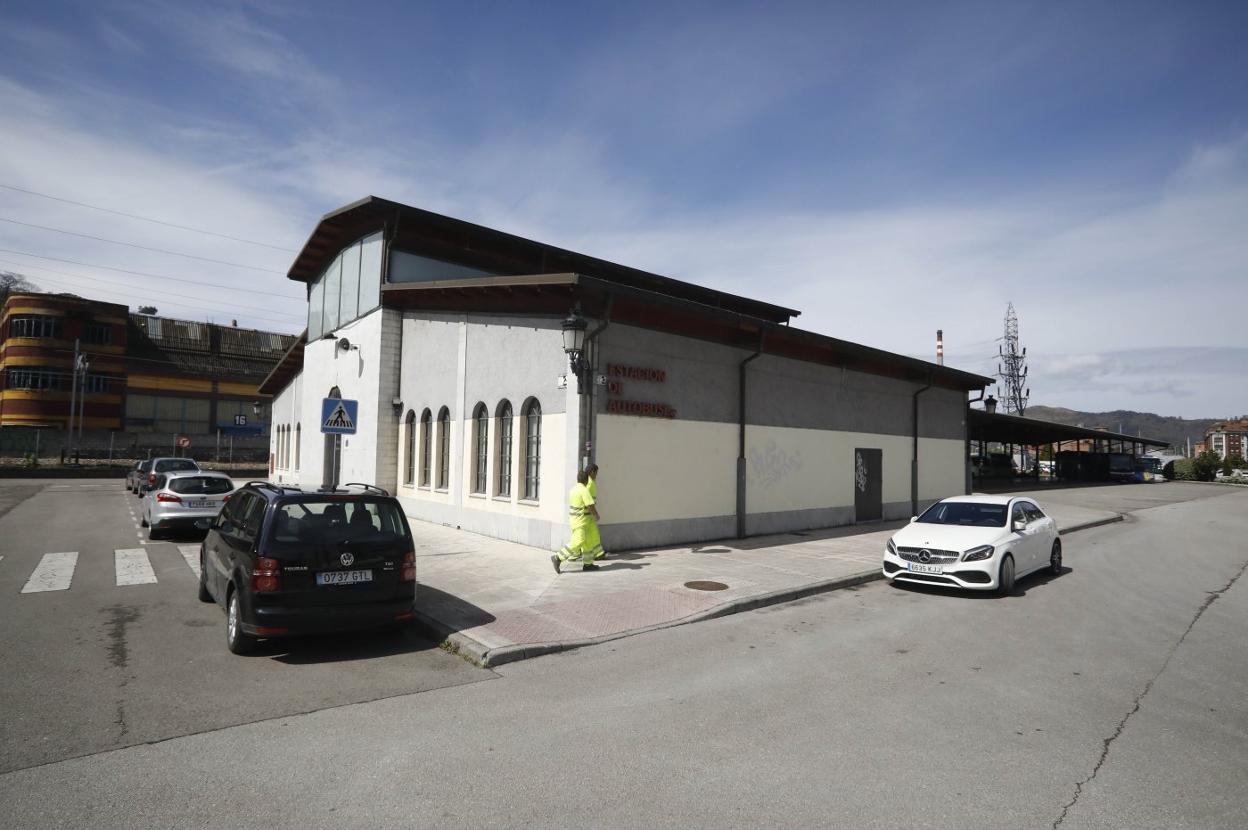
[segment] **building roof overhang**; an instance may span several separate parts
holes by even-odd
[[[563,273],[464,279],[417,283],[387,284],[382,287],[382,305],[388,308],[442,312],[468,312],[546,316],[562,320],[577,306],[586,317],[676,334],[777,356],[842,367],[846,369],[961,390],[979,390],[995,381],[991,378],[792,327],[718,306],[700,303],[577,273]]]
[[[1064,424],[1002,413],[990,413],[972,408],[969,413],[968,429],[971,440],[1030,446],[1054,444],[1058,442],[1091,439],[1131,442],[1145,446],[1168,447],[1170,442],[1162,440]]]
[[[390,246],[418,254],[505,275],[546,274],[569,272],[585,274],[610,282],[685,299],[782,324],[799,315],[799,311],[719,291],[585,255],[374,196],[369,196],[324,215],[288,270],[288,278],[306,283],[314,280],[346,245],[368,234],[383,230]]]
[[[275,396],[290,383],[292,379],[302,371],[303,363],[303,354],[307,339],[307,329],[297,336],[289,348],[257,388],[260,394]]]

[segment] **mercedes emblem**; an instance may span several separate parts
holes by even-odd
[[[918,557],[919,561],[923,563],[927,563],[931,561],[931,556],[930,551],[926,549],[919,550]]]
[[[353,554],[349,552],[345,552],[340,555],[340,560],[343,566],[350,567],[354,563],[355,559]]]

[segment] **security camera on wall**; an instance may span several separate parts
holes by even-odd
[[[345,352],[351,349],[352,345],[348,339],[344,337],[337,339],[336,345],[338,349]]]

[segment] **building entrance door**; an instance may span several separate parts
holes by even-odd
[[[882,450],[873,448],[857,448],[854,454],[854,468],[855,522],[869,521],[882,519]]]

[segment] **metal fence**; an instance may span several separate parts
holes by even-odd
[[[79,442],[76,435],[72,442],[66,430],[15,427],[0,428],[0,464],[28,463],[36,458],[42,463],[72,460],[102,460],[125,462],[160,456],[183,456],[202,461],[267,463],[269,451],[268,435],[236,435],[219,432],[203,434],[176,434],[103,430],[85,430]],[[190,445],[179,447],[179,438]]]

